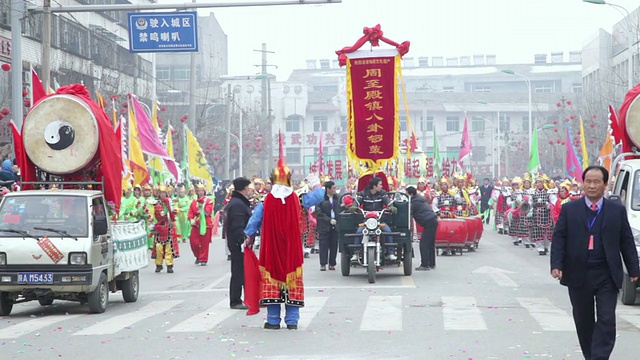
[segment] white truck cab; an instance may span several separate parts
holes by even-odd
[[[620,161],[612,191],[610,197],[613,200],[619,200],[626,208],[629,221],[638,253],[640,254],[640,158]],[[626,305],[632,305],[636,302],[638,284],[631,282],[627,273],[625,271],[621,296],[622,303]]]
[[[76,301],[89,304],[90,313],[102,313],[107,309],[109,293],[122,290],[125,302],[136,302],[139,289],[139,270],[147,265],[146,232],[142,223],[113,223],[109,220],[108,211],[102,192],[90,190],[31,190],[6,194],[0,205],[0,305],[0,316],[10,315],[14,304],[36,300],[42,305],[49,305],[56,299]]]

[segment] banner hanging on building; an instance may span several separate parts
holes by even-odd
[[[399,136],[398,103],[396,68],[400,66],[401,60],[400,55],[395,56],[354,58],[347,59],[348,135],[348,155],[352,163],[363,163],[375,171],[388,162],[397,158],[399,150]]]
[[[197,12],[137,12],[128,14],[130,52],[136,53],[163,52],[198,52],[198,44]]]

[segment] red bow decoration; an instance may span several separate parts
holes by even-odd
[[[383,41],[383,42],[396,47],[398,53],[402,56],[409,52],[410,41],[405,41],[400,44],[396,42],[384,37],[381,29],[381,25],[379,24],[371,28],[367,27],[363,28],[363,36],[355,42],[357,43],[350,47],[345,47],[340,50],[336,51],[339,61],[340,66],[345,66],[347,62],[347,58],[346,54],[354,52],[363,46],[366,42],[370,42],[371,46],[375,47],[379,47],[379,41]]]

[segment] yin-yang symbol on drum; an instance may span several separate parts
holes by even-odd
[[[68,122],[64,120],[54,120],[45,127],[44,134],[45,141],[49,147],[54,150],[62,150],[66,149],[71,146],[74,142],[75,138],[75,132],[72,125]]]

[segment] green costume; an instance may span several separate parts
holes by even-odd
[[[150,233],[149,225],[156,222],[153,216],[154,212],[154,206],[157,201],[152,195],[148,197],[142,197],[142,201],[144,202],[143,210],[145,215],[145,219],[146,229],[148,236],[148,249],[152,249],[154,245],[154,235]]]
[[[180,197],[179,196],[174,198],[174,203],[177,209],[177,215],[176,219],[177,231],[182,240],[182,242],[186,242],[189,238],[191,230],[191,224],[188,217],[189,208],[193,200],[187,195]]]
[[[139,199],[131,194],[128,196],[123,196],[121,200],[121,204],[119,213],[118,220],[123,221],[137,221],[145,218],[145,214],[144,209],[141,205]]]

